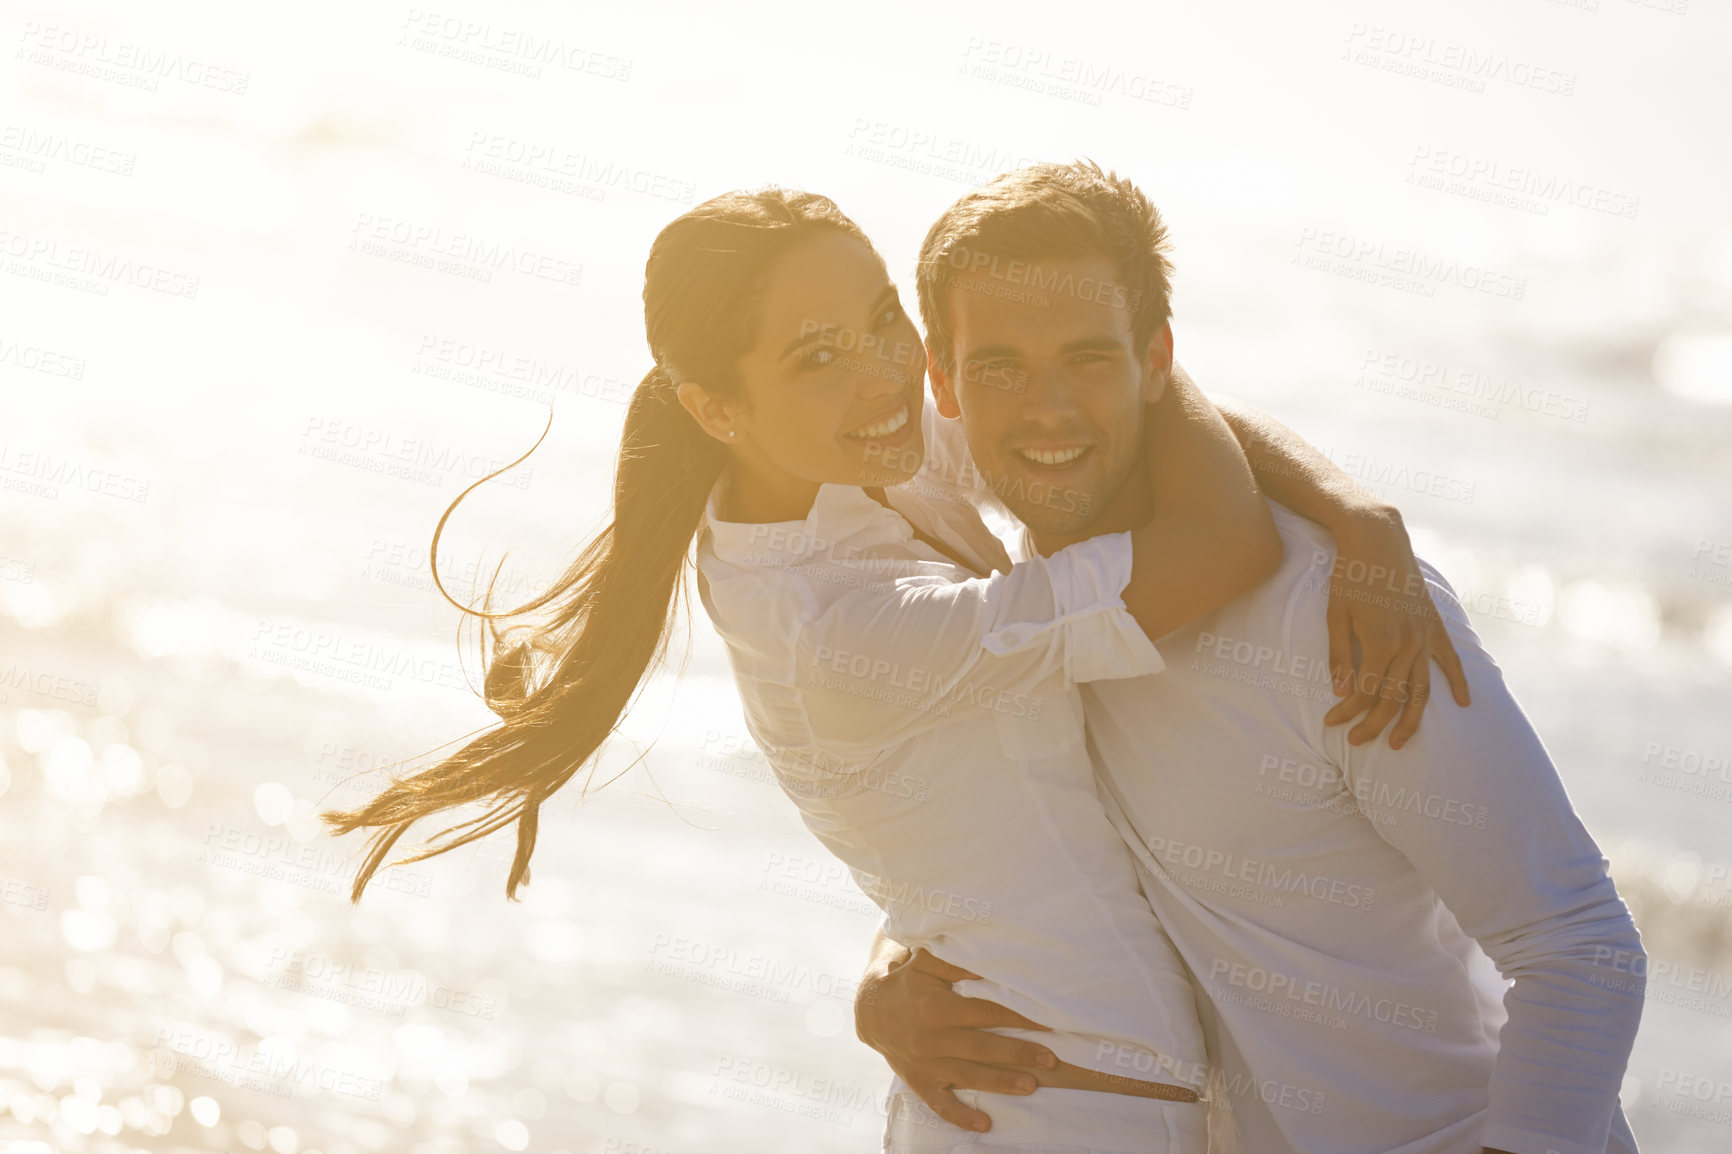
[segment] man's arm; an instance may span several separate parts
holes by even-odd
[[[1476,939],[1511,985],[1503,999],[1509,1016],[1501,1029],[1482,1141],[1492,1150],[1529,1154],[1603,1154],[1643,1005],[1646,965],[1639,934],[1607,871],[1607,862],[1580,820],[1542,743],[1513,698],[1446,584],[1431,573],[1432,589],[1477,692],[1472,714],[1443,701],[1404,753],[1380,745],[1352,746],[1335,730],[1326,730],[1323,741],[1377,832],[1412,862],[1467,934]],[[1401,810],[1392,823],[1377,819],[1392,803]],[[1422,811],[1402,800],[1427,799]]]
[[[1152,641],[1211,613],[1268,579],[1281,564],[1284,549],[1267,504],[1254,480],[1243,451],[1215,407],[1182,372],[1174,372],[1161,397],[1146,407],[1143,456],[1154,506],[1148,522],[1130,531],[1133,565],[1122,595],[1125,606]]]
[[[951,1124],[978,1132],[990,1129],[990,1117],[961,1103],[952,1092],[956,1087],[1006,1094],[1032,1094],[1038,1084],[1028,1069],[1056,1067],[1056,1056],[1043,1046],[991,1032],[992,1027],[1047,1029],[1012,1010],[984,999],[966,998],[952,990],[952,982],[979,977],[921,951],[911,952],[879,930],[874,941],[871,959],[858,986],[854,1005],[858,1038],[884,1056],[892,1068],[927,1105]]]
[[[1337,696],[1345,695],[1324,720],[1333,726],[1367,714],[1348,736],[1356,743],[1372,741],[1399,711],[1400,717],[1389,736],[1392,748],[1401,748],[1417,729],[1430,691],[1430,659],[1439,661],[1458,705],[1471,702],[1461,663],[1422,580],[1399,509],[1370,493],[1288,427],[1240,401],[1216,395],[1211,398],[1242,446],[1261,491],[1303,517],[1324,526],[1337,540],[1339,561],[1332,576],[1328,615],[1331,671]],[[1355,672],[1351,648],[1357,638],[1362,656]]]

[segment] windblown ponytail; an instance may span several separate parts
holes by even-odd
[[[484,700],[503,721],[429,768],[395,779],[372,800],[353,809],[320,814],[334,832],[374,829],[350,893],[356,903],[397,842],[415,822],[471,802],[492,802],[486,813],[442,831],[400,865],[441,854],[517,823],[517,848],[505,888],[509,899],[528,881],[541,804],[592,761],[627,709],[647,674],[665,659],[675,612],[680,607],[692,543],[728,455],[681,407],[676,390],[681,379],[700,380],[712,394],[740,397],[737,360],[756,343],[757,305],[774,259],[815,228],[838,229],[865,241],[861,231],[825,197],[771,188],[757,193],[729,193],[698,206],[663,229],[651,249],[644,290],[646,330],[658,363],[635,389],[627,409],[616,471],[613,520],[574,560],[554,586],[515,610],[491,611],[492,581],[480,610],[456,602],[437,579],[437,544],[445,524],[464,495],[533,453],[548,429],[522,457],[460,492],[439,520],[430,551],[434,581],[449,602],[485,622],[492,658],[483,665]],[[494,621],[544,612],[539,619],[498,630]]]

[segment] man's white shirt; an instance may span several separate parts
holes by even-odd
[[[1398,752],[1383,737],[1359,747],[1321,720],[1332,705],[1325,614],[1336,550],[1328,533],[1271,501],[1286,556],[1278,574],[1215,614],[1158,640],[1168,664],[1160,675],[1090,683],[1081,690],[1107,811],[1136,855],[1146,895],[1199,984],[1198,1005],[1246,1150],[1261,1154],[1476,1154],[1482,1146],[1525,1154],[1595,1154],[1636,1150],[1616,1097],[1644,1002],[1639,935],[1539,740],[1444,580],[1420,562],[1467,673],[1474,702],[1465,710],[1441,692],[1429,702],[1417,734]]]

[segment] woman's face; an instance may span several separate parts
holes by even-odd
[[[738,362],[747,403],[735,413],[738,448],[751,466],[778,470],[797,482],[876,486],[906,482],[918,469],[925,452],[921,423],[926,357],[919,333],[904,310],[879,258],[859,240],[839,231],[824,230],[787,252],[772,270],[763,301],[758,343]]]

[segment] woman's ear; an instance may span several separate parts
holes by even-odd
[[[1175,368],[1173,360],[1173,337],[1170,323],[1163,325],[1160,331],[1153,335],[1145,352],[1144,364],[1143,400],[1145,404],[1154,404],[1164,395],[1171,373]]]
[[[928,350],[928,378],[930,383],[936,410],[941,416],[950,419],[957,419],[961,414],[951,377],[946,373],[937,357]]]
[[[688,381],[677,386],[677,395],[680,403],[706,433],[718,441],[729,444],[739,443],[738,434],[739,428],[733,406],[709,393],[699,383]]]

